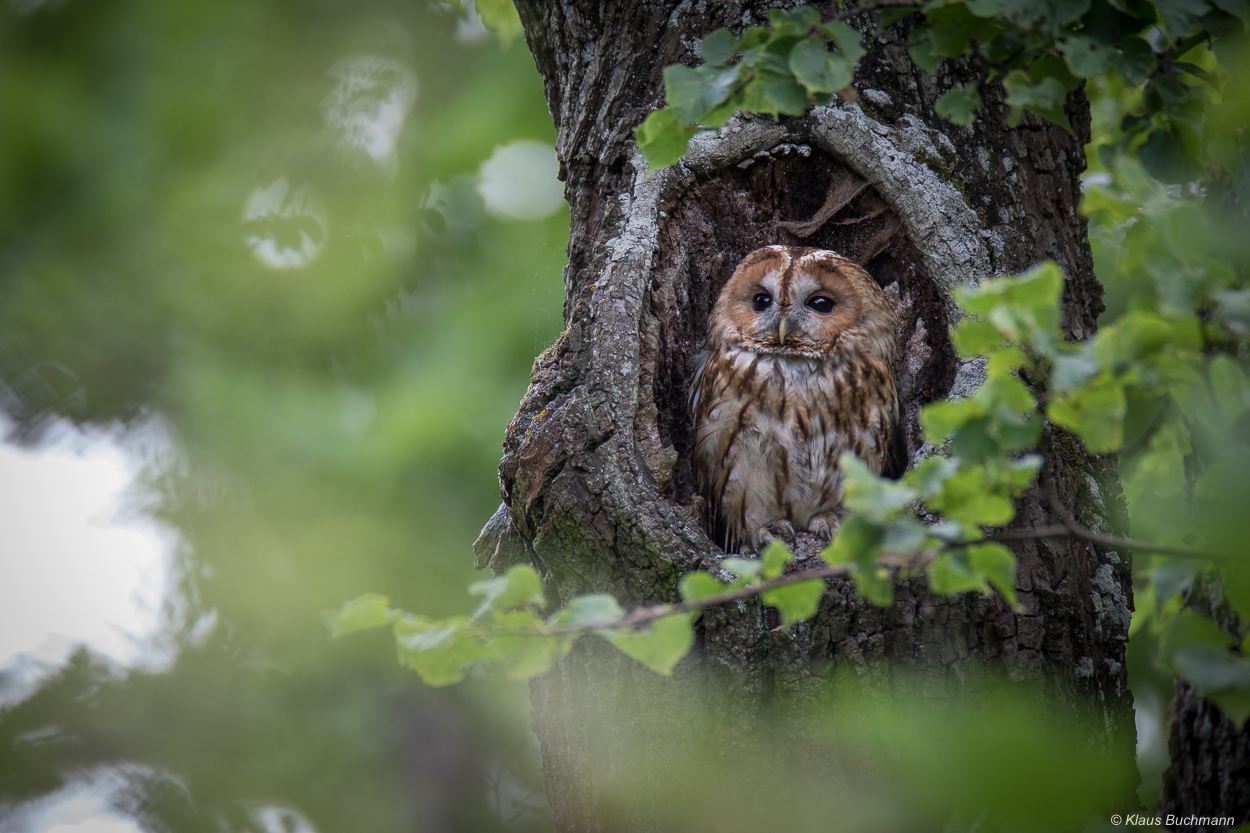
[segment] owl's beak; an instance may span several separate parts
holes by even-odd
[[[787,333],[791,331],[787,316],[781,316],[778,327],[778,336],[779,344],[784,346]]]

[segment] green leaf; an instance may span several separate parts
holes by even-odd
[[[1171,663],[1178,673],[1202,692],[1208,692],[1231,688],[1250,688],[1250,659],[1233,655],[1227,645],[1209,644],[1193,644],[1173,654]]]
[[[523,33],[523,27],[513,0],[475,0],[474,8],[482,20],[484,26],[495,33],[505,43],[509,43],[516,37]]]
[[[1212,293],[1212,298],[1218,304],[1215,314],[1222,326],[1232,334],[1243,339],[1250,337],[1250,289],[1221,289]]]
[[[1048,347],[1058,335],[1059,305],[1064,283],[1063,273],[1055,263],[1047,261],[1034,266],[1020,275],[984,281],[975,288],[956,290],[956,299],[960,306],[972,314],[980,316],[996,316],[990,319],[1008,341],[1027,342],[1049,351]]]
[[[1023,28],[1037,31],[1051,39],[1057,35],[1064,25],[1074,22],[1090,9],[1090,0],[1003,0],[1004,11],[1003,16]]]
[[[880,548],[885,552],[901,555],[913,555],[925,547],[929,540],[927,527],[910,517],[904,516],[891,521],[885,528]]]
[[[1110,63],[1124,81],[1125,85],[1131,88],[1140,85],[1157,67],[1157,57],[1147,41],[1135,35],[1129,35],[1120,40],[1117,53],[1111,56]]]
[[[943,58],[963,56],[974,40],[983,45],[993,40],[1004,27],[999,21],[974,15],[963,3],[953,3],[926,11],[929,25],[925,29],[930,41],[929,54],[934,57]]]
[[[883,523],[891,519],[919,497],[918,493],[905,483],[880,477],[872,472],[863,462],[851,452],[843,452],[839,457],[838,466],[844,477],[844,493],[843,506],[875,522]]]
[[[327,611],[322,614],[323,620],[332,637],[336,638],[353,632],[389,624],[394,620],[394,614],[389,608],[389,598],[380,594],[368,593],[344,603],[337,611]]]
[[[760,558],[761,569],[760,573],[763,579],[768,580],[780,576],[784,571],[786,564],[794,560],[794,556],[783,542],[777,539],[772,539],[765,548]]]
[[[399,663],[415,670],[426,684],[437,687],[453,684],[464,678],[466,667],[474,662],[488,657],[490,652],[466,627],[463,619],[448,620],[444,622],[430,622],[414,619],[395,621],[395,636]]]
[[[807,581],[802,581],[765,591],[761,596],[764,603],[775,608],[780,612],[782,626],[795,622],[808,620],[815,615],[824,592],[825,584],[822,580],[815,579]]]
[[[1236,17],[1241,20],[1246,27],[1250,29],[1250,0],[1212,0],[1214,6],[1227,13]]]
[[[552,624],[569,624],[606,623],[622,618],[624,612],[615,598],[607,594],[588,594],[573,598],[564,608],[556,613],[550,620]]]
[[[986,412],[983,402],[972,399],[938,401],[925,406],[921,413],[921,423],[924,429],[926,439],[931,443],[938,444],[942,443],[969,421],[984,417]]]
[[[534,568],[528,565],[514,565],[503,576],[470,584],[469,591],[470,595],[484,596],[480,610],[492,609],[505,610],[526,605],[543,606],[545,602],[542,591],[542,582]]]
[[[655,170],[676,163],[685,155],[689,138],[695,134],[697,130],[684,124],[672,109],[666,108],[650,114],[642,124],[635,128],[635,135],[639,148],[643,153],[651,169]]]
[[[703,122],[711,111],[726,102],[739,80],[742,70],[741,66],[736,65],[727,68],[719,69],[702,68],[708,77],[708,84],[704,102],[705,112],[696,120]]]
[[[862,36],[856,29],[840,21],[832,21],[828,23],[820,24],[818,28],[831,38],[846,59],[853,65],[859,61],[867,52],[862,45]],[[882,27],[890,24],[881,23]]]
[[[936,73],[944,57],[938,49],[932,37],[936,27],[926,26],[914,30],[912,34],[913,42],[907,49],[909,56],[916,65],[930,73]]]
[[[1165,625],[1160,633],[1159,646],[1159,659],[1166,664],[1171,665],[1173,656],[1178,653],[1194,646],[1205,645],[1217,646],[1222,650],[1227,650],[1230,644],[1229,638],[1225,636],[1210,618],[1188,609],[1182,609]]]
[[[1156,600],[1160,606],[1167,603],[1172,597],[1186,590],[1191,586],[1201,567],[1201,563],[1191,559],[1172,559],[1165,561],[1156,561],[1150,571],[1151,582],[1154,586]]]
[[[1114,322],[1100,330],[1093,340],[1092,349],[1099,361],[1117,371],[1125,371],[1133,365],[1154,360],[1164,349],[1195,350],[1201,343],[1201,333],[1196,321],[1191,318],[1179,320],[1169,318],[1147,310],[1129,310]]]
[[[980,417],[966,422],[955,432],[951,439],[951,453],[962,460],[973,463],[981,463],[1004,452],[992,431],[993,425],[989,417]]]
[[[1173,41],[1178,40],[1205,14],[1211,9],[1206,0],[1153,0],[1153,4],[1158,11]]]
[[[1243,687],[1209,692],[1206,697],[1215,703],[1220,710],[1232,720],[1238,732],[1242,731],[1250,714],[1250,689]]]
[[[1102,44],[1091,38],[1074,35],[1070,35],[1058,45],[1071,72],[1078,77],[1087,78],[1095,76],[1104,72],[1115,56],[1115,49]]]
[[[714,576],[705,571],[694,571],[684,576],[679,583],[679,587],[682,599],[686,601],[697,601],[718,594],[728,588]]]
[[[1112,452],[1123,445],[1123,423],[1127,408],[1123,386],[1110,375],[1104,373],[1093,382],[1069,394],[1051,401],[1047,408],[1047,414],[1053,422],[1070,429],[1076,433],[1091,453],[1100,454]]]
[[[1065,393],[1081,387],[1095,377],[1103,369],[1097,357],[1084,349],[1073,352],[1059,352],[1053,357],[1050,378],[1053,389],[1058,392]]]
[[[1028,488],[1034,481],[1044,462],[1044,458],[1039,454],[1028,454],[1017,458],[998,462],[992,467],[997,470],[1000,482],[1007,486],[1013,493],[1019,493]]]
[[[769,11],[769,20],[772,27],[778,34],[802,35],[807,33],[811,28],[820,22],[820,14],[814,9],[806,5],[801,5],[790,11],[775,9]]]
[[[1043,82],[1047,78],[1053,78],[1060,83],[1066,93],[1072,91],[1080,87],[1080,80],[1069,71],[1066,64],[1062,58],[1054,54],[1046,53],[1035,59],[1028,67],[1028,74],[1035,84]]]
[[[985,542],[966,547],[971,568],[977,573],[986,576],[994,587],[1014,609],[1017,603],[1015,588],[1016,572],[1016,559],[1009,549],[1003,544],[995,542]]]
[[[928,570],[929,586],[936,593],[943,595],[952,595],[972,591],[987,592],[989,588],[985,577],[972,569],[965,550],[956,550],[944,553],[930,564]]]
[[[856,515],[852,515],[842,522],[837,533],[831,542],[822,552],[822,557],[829,565],[836,565],[859,561],[862,558],[875,559],[885,528],[871,523]]]
[[[940,456],[931,456],[926,459],[918,466],[904,475],[904,482],[919,490],[924,500],[929,500],[940,493],[946,480],[958,473],[959,469],[959,461]]]
[[[851,515],[842,521],[840,528],[830,544],[822,553],[822,558],[831,565],[853,562],[857,565],[853,576],[860,594],[871,603],[878,606],[889,606],[893,600],[893,583],[887,571],[877,565],[877,558],[885,532],[884,528],[857,515]]]
[[[727,29],[722,28],[714,31],[703,38],[701,45],[701,56],[706,63],[715,66],[721,66],[729,63],[739,48],[738,39]]]
[[[1138,157],[1143,167],[1154,177],[1165,183],[1181,183],[1193,180],[1201,175],[1202,169],[1191,157],[1181,141],[1171,133],[1162,129],[1155,129],[1150,134],[1146,142],[1139,148]]]
[[[759,88],[768,104],[764,112],[798,115],[804,112],[809,102],[807,94],[803,87],[788,73],[784,75],[762,70],[757,77]]]
[[[655,620],[648,629],[627,632],[607,630],[598,631],[601,635],[624,653],[661,675],[668,676],[676,664],[694,645],[694,636],[690,614],[675,614]]]
[[[704,74],[693,68],[680,64],[674,64],[664,68],[663,73],[666,89],[666,102],[682,123],[693,123],[707,111],[708,107],[705,102],[705,96],[708,90],[709,80]]]
[[[1006,103],[1014,107],[1022,107],[1064,127],[1071,134],[1072,129],[1063,107],[1067,92],[1061,80],[1053,76],[1045,76],[1035,83],[1029,75],[1021,70],[1013,70],[1004,77],[1003,84],[1008,93]]]
[[[1004,340],[1003,336],[993,324],[987,321],[974,319],[965,319],[952,331],[952,340],[960,355],[969,358],[974,356],[987,354],[1002,345]]]
[[[894,584],[888,570],[874,564],[862,567],[854,572],[853,576],[860,594],[865,600],[878,607],[888,607],[894,603]]]
[[[546,672],[558,657],[567,653],[575,639],[574,635],[545,635],[497,633],[491,639],[492,657],[503,665],[507,678],[517,680],[524,680]],[[498,629],[527,630],[541,630],[543,625],[532,610],[515,610],[495,614],[491,625]]]
[[[957,474],[943,482],[941,493],[928,501],[929,505],[947,517],[968,526],[1003,526],[1014,517],[1014,506],[1008,498],[992,491],[992,484],[986,471],[978,466],[966,466]]]
[[[767,27],[755,26],[751,26],[745,30],[739,42],[738,47],[741,50],[750,50],[766,42],[772,37],[772,33]]]
[[[812,93],[831,93],[849,84],[851,80],[851,70],[846,58],[829,52],[822,44],[808,38],[797,42],[790,54],[789,67],[799,82]],[[804,108],[807,103],[804,97]]]
[[[762,560],[753,558],[730,557],[723,560],[721,566],[735,575],[741,580],[751,580],[757,577],[762,570]]]
[[[982,106],[982,100],[978,87],[973,86],[955,86],[942,95],[934,104],[936,112],[955,124],[970,125],[975,121],[976,113]]]

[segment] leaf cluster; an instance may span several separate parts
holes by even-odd
[[[893,5],[879,12],[882,29],[912,17],[907,50],[915,64],[935,74],[947,59],[961,59],[975,70],[977,82],[951,86],[935,103],[937,112],[957,124],[971,124],[983,110],[985,84],[1001,83],[1009,127],[1018,125],[1025,110],[1072,130],[1065,108],[1066,97],[1086,80],[1114,76],[1134,100],[1123,114],[1116,141],[1104,146],[1108,158],[1133,150],[1152,174],[1171,183],[1196,177],[1212,147],[1204,128],[1210,107],[1221,98],[1227,80],[1210,50],[1228,60],[1244,48],[1250,12],[1244,0],[1090,0],[929,0]],[[740,36],[722,28],[702,39],[701,66],[671,65],[665,69],[667,107],[650,114],[634,133],[652,169],[670,165],[684,156],[689,138],[701,129],[716,129],[737,111],[779,115],[799,115],[810,105],[827,103],[835,91],[845,90],[845,99],[855,99],[850,86],[857,61],[865,54],[858,32],[841,20],[857,12],[852,6],[826,21],[811,7],[772,11],[769,27],[748,27]],[[1224,157],[1236,156],[1236,148],[1222,148]]]
[[[1105,442],[1119,449],[1121,478],[1135,535],[1193,550],[1191,554],[1157,554],[1138,561],[1137,602],[1131,633],[1157,640],[1157,656],[1167,669],[1191,683],[1241,725],[1250,715],[1250,676],[1246,676],[1246,622],[1250,621],[1250,570],[1245,566],[1250,530],[1244,507],[1250,496],[1250,382],[1247,359],[1250,330],[1250,259],[1237,211],[1229,217],[1192,190],[1162,187],[1140,165],[1121,159],[1107,182],[1089,186],[1084,209],[1091,219],[1095,254],[1117,310],[1093,340],[1078,349],[1099,371],[1084,389],[1097,387],[1117,405],[1114,418],[1103,419]],[[1221,605],[1214,604],[1203,584],[1220,587]],[[1223,604],[1227,609],[1218,626],[1208,613]],[[1218,584],[1200,581],[1207,574],[1219,574]]]
[[[809,105],[829,102],[831,95],[851,84],[855,63],[865,54],[858,31],[839,21],[821,22],[819,13],[807,5],[788,11],[777,9],[770,11],[770,27],[751,26],[739,36],[720,28],[703,38],[701,50],[702,64],[695,68],[678,63],[665,68],[664,76],[668,106],[649,115],[634,133],[652,169],[669,165],[684,157],[688,140],[701,128],[719,128],[737,111],[765,113],[775,116],[801,114]]]

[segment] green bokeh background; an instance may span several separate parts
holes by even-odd
[[[538,221],[497,219],[485,211],[474,176],[496,147],[520,139],[555,140],[539,77],[523,42],[456,38],[460,9],[422,2],[271,2],[267,0],[108,0],[9,4],[0,9],[0,378],[23,440],[36,443],[55,412],[84,423],[135,429],[157,419],[173,439],[172,453],[151,468],[145,488],[159,497],[159,515],[182,531],[178,567],[185,603],[169,612],[184,646],[170,673],[120,678],[82,654],[52,685],[0,717],[0,815],[100,764],[125,764],[136,787],[132,811],[178,830],[247,829],[260,805],[295,807],[320,830],[489,829],[516,815],[509,830],[541,823],[542,811],[519,811],[540,786],[523,685],[485,674],[452,691],[432,692],[397,664],[388,634],[329,641],[319,614],[365,591],[386,591],[398,605],[439,615],[462,611],[473,572],[471,543],[500,500],[495,472],[505,427],[525,390],[531,361],[560,332],[568,209]],[[415,76],[418,91],[388,166],[336,141],[324,105],[341,80],[327,72],[359,55],[394,62]],[[318,199],[325,229],[305,218],[244,223],[248,195],[281,179]],[[316,257],[300,268],[274,269],[253,256],[246,237],[260,235],[296,247],[303,232],[323,243]],[[355,100],[385,99],[394,73]],[[51,723],[61,728],[36,742],[22,737]]]

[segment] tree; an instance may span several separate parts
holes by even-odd
[[[1079,89],[1067,94],[1063,106],[1074,132],[1028,113],[1015,129],[1004,124],[1003,89],[988,84],[986,113],[971,126],[953,126],[933,109],[952,83],[979,80],[977,68],[954,60],[935,75],[918,68],[905,52],[910,25],[881,26],[875,10],[847,14],[845,21],[865,34],[855,103],[835,103],[777,123],[768,118],[738,118],[714,137],[696,139],[684,164],[649,176],[631,129],[663,100],[663,66],[696,60],[699,39],[717,28],[767,24],[770,4],[740,3],[704,8],[639,2],[599,8],[573,3],[518,4],[558,131],[557,147],[572,217],[563,336],[535,364],[530,390],[508,432],[500,473],[505,502],[478,547],[497,572],[519,562],[534,563],[557,599],[604,589],[635,605],[675,599],[680,574],[714,567],[722,556],[693,520],[690,419],[684,396],[711,302],[739,258],[760,245],[781,242],[832,248],[864,264],[901,305],[903,434],[912,463],[928,453],[917,414],[924,403],[973,391],[983,372],[976,362],[961,361],[951,344],[952,289],[1053,258],[1065,272],[1062,330],[1074,340],[1092,336],[1103,305],[1079,204],[1089,106]],[[1027,680],[1099,729],[1097,744],[1131,757],[1134,735],[1123,666],[1132,595],[1128,554],[1074,539],[1017,542],[1019,611],[995,597],[936,597],[920,579],[900,583],[894,603],[881,611],[859,597],[847,580],[832,580],[812,626],[788,632],[773,627],[758,604],[703,614],[699,652],[663,683],[604,646],[585,643],[532,686],[534,716],[558,830],[605,827],[602,772],[631,768],[628,761],[600,761],[598,754],[662,757],[667,719],[653,704],[696,698],[748,725],[763,720],[773,696],[810,697],[838,684],[824,664],[850,666],[885,689],[930,695],[977,692],[998,669],[1010,680]],[[1041,441],[1057,496],[1087,526],[1121,530],[1126,523],[1113,460],[1089,456],[1063,431],[1049,430]],[[1043,498],[1022,497],[1015,528],[1061,523]]]
[[[899,692],[917,688],[912,666],[935,643],[907,638],[919,610],[932,618],[940,603],[910,582],[901,601],[881,574],[876,554],[933,552],[928,589],[947,593],[993,583],[1012,606],[960,611],[972,624],[972,650],[939,614],[936,644],[949,666],[929,655],[920,688],[930,694],[981,688],[975,661],[994,657],[1015,678],[1035,677],[1123,760],[1127,755],[1122,646],[1130,626],[1129,550],[1154,556],[1143,622],[1158,636],[1161,661],[1212,698],[1231,720],[1211,750],[1196,742],[1192,689],[1178,688],[1177,759],[1163,807],[1215,815],[1176,823],[1207,825],[1242,816],[1235,736],[1247,713],[1237,613],[1193,589],[1197,572],[1215,565],[1226,575],[1218,590],[1240,594],[1240,525],[1228,519],[1230,496],[1245,496],[1243,442],[1229,433],[1250,401],[1239,355],[1245,262],[1192,222],[1243,216],[1245,136],[1217,129],[1239,110],[1244,92],[1194,49],[1213,43],[1227,58],[1246,22],[1244,8],[1080,5],[1046,10],[1002,4],[925,4],[926,26],[889,29],[921,6],[904,2],[877,17],[875,3],[833,12],[826,22],[811,8],[762,12],[734,7],[722,18],[687,10],[520,8],[556,120],[573,216],[565,334],[535,365],[531,389],[510,429],[500,472],[505,501],[479,540],[479,554],[498,570],[520,561],[536,565],[566,607],[544,627],[530,611],[474,631],[474,621],[541,600],[529,568],[478,588],[486,597],[473,619],[418,639],[409,660],[426,678],[435,655],[441,672],[498,649],[514,674],[533,676],[568,649],[567,635],[592,630],[665,675],[694,638],[680,619],[702,609],[698,657],[677,668],[672,687],[621,686],[620,656],[586,647],[533,684],[534,707],[557,824],[574,830],[606,821],[607,773],[638,771],[671,746],[672,714],[655,717],[656,702],[705,702],[749,725],[761,719],[767,692],[785,703],[840,689],[845,678],[821,679],[825,659],[864,670],[863,644],[890,674],[878,681]],[[690,424],[681,397],[707,309],[734,262],[759,244],[803,241],[839,250],[868,267],[905,309],[901,371],[907,458],[925,460],[895,489],[845,460],[848,517],[817,572],[779,577],[790,556],[773,547],[757,562],[720,558],[679,509],[690,500]],[[1091,205],[1130,268],[1144,264],[1155,285],[1091,340],[1102,301],[1075,198],[1090,118],[1077,77],[1097,77],[1110,65],[1123,85],[1146,85],[1101,151],[1122,185]],[[669,107],[652,113],[634,132],[651,165],[684,164],[649,180],[614,114],[651,109],[660,83],[653,66],[630,65],[637,31],[661,44],[661,64],[700,39],[702,66],[669,65],[663,73]],[[1217,194],[1204,206],[1160,194],[1117,156],[1128,151],[1165,181],[1193,178],[1204,163]],[[1135,540],[1095,529],[1127,525],[1112,460],[1087,453],[1128,455],[1139,526],[1185,542]],[[833,582],[822,605],[810,580],[852,571],[865,600],[893,608],[894,616],[867,621]],[[962,532],[926,531],[898,515],[899,507],[919,498]],[[1042,269],[943,298],[953,284],[979,284],[988,270],[1016,271],[1042,254],[1064,270]],[[623,612],[611,596],[576,596],[577,590],[610,588],[636,602],[676,592],[686,601]],[[491,639],[492,627],[547,640],[527,661]],[[1182,512],[1215,522],[1200,534],[1174,507],[1151,519],[1147,511],[1179,487],[1188,489]],[[996,519],[993,481],[1014,495],[1040,467],[1040,484]],[[846,83],[863,50],[849,20],[873,43],[859,69],[859,93]],[[960,322],[943,352],[942,332],[960,310],[989,320]],[[742,111],[805,116],[775,126],[742,115]],[[1014,527],[985,541],[974,525],[1001,525],[1015,517]],[[916,415],[925,398],[974,391]],[[742,601],[757,597],[776,610],[771,620]],[[949,442],[949,465],[921,442]],[[1037,541],[1060,537],[1068,546],[1039,553]],[[1125,443],[1126,427],[1146,414],[1138,439]],[[980,482],[968,512],[964,474]],[[1226,460],[1213,456],[1215,437],[1227,438]],[[726,588],[713,574],[725,568],[739,577]],[[1211,91],[1221,100],[1205,134]],[[1042,458],[1001,456],[1036,446]],[[1006,541],[1034,541],[1010,558]],[[1106,711],[1090,721],[1091,692]],[[688,144],[700,125],[719,131]],[[739,616],[715,606],[737,599]]]
[[[402,660],[435,685],[457,681],[481,658],[530,684],[552,807],[561,828],[755,827],[780,821],[878,829],[945,826],[1057,829],[1133,805],[1126,634],[1178,676],[1175,761],[1163,808],[1239,816],[1249,673],[1241,645],[1246,601],[1247,354],[1245,74],[1236,50],[1246,11],[1237,1],[1030,3],[983,0],[810,9],[755,2],[712,8],[639,2],[610,8],[478,2],[487,23],[526,32],[553,114],[572,214],[563,334],[538,362],[499,468],[506,502],[478,540],[479,560],[500,574],[471,588],[482,599],[471,616],[444,590],[457,517],[474,514],[472,421],[507,397],[508,372],[482,376],[483,344],[523,352],[535,235],[481,222],[462,176],[488,154],[500,123],[525,137],[523,90],[515,64],[491,62],[463,88],[443,83],[465,52],[409,4],[371,4],[383,22],[353,30],[354,11],[128,0],[116,7],[12,8],[0,106],[21,129],[0,160],[5,259],[0,264],[0,396],[30,436],[50,411],[94,424],[159,411],[178,429],[184,459],[159,481],[162,512],[188,534],[186,600],[224,623],[203,643],[188,621],[179,668],[122,685],[83,657],[0,722],[24,777],[0,784],[3,801],[44,791],[88,762],[123,759],[175,769],[181,809],[204,825],[261,826],[255,803],[281,797],[309,810],[326,830],[359,817],[399,826],[382,777],[398,724],[425,729],[426,773],[447,770],[436,750],[467,747],[454,719],[474,699],[449,693],[396,710],[387,644],[360,663],[347,643],[324,647],[314,613],[360,588],[390,587],[413,616],[370,594],[328,618],[336,633],[391,623]],[[848,517],[831,549],[807,538],[747,560],[724,557],[699,530],[689,457],[688,366],[719,284],[746,250],[777,240],[832,247],[866,263],[902,308],[904,423],[896,480],[875,478],[846,460]],[[218,780],[201,748],[258,751],[255,701],[286,717],[269,746],[283,764]],[[412,103],[411,63],[429,100],[415,141],[392,116],[362,134],[351,116]],[[481,790],[461,757],[454,776],[475,827]],[[132,801],[156,806],[170,780],[150,769]],[[1089,136],[1101,136],[1097,176],[1078,181]],[[452,824],[456,811],[422,795],[429,824]],[[464,285],[479,288],[460,308],[439,300]],[[215,717],[182,721],[181,696]],[[370,790],[334,788],[350,773]]]

